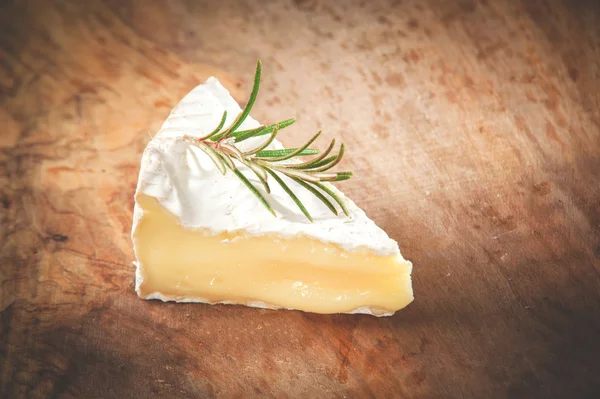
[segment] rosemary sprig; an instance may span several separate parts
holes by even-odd
[[[266,193],[270,195],[269,177],[273,178],[293,201],[310,222],[314,221],[312,216],[296,194],[282,178],[281,174],[292,180],[322,201],[333,214],[339,215],[335,202],[345,215],[349,215],[342,199],[329,187],[322,183],[347,180],[352,176],[352,172],[330,172],[330,169],[337,165],[343,157],[345,148],[341,145],[336,155],[330,155],[335,145],[335,138],[323,153],[302,163],[297,158],[319,154],[319,150],[308,148],[320,136],[320,131],[301,147],[275,150],[267,148],[275,139],[280,130],[289,126],[296,121],[292,118],[270,125],[236,132],[248,116],[256,100],[259,90],[262,67],[259,59],[256,69],[253,87],[247,104],[231,125],[223,130],[227,117],[227,111],[224,112],[218,126],[210,133],[202,137],[185,135],[183,139],[198,147],[211,159],[221,173],[225,174],[229,168],[274,216],[276,213],[263,194],[235,164],[242,164],[255,174]],[[270,135],[264,142],[249,150],[242,152],[235,144],[251,138]]]

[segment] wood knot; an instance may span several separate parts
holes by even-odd
[[[53,241],[60,242],[66,242],[69,238],[70,237],[63,235],[59,234],[55,234],[50,237]]]

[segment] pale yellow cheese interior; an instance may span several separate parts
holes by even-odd
[[[349,312],[362,307],[369,307],[374,314],[391,313],[406,306],[413,299],[410,276],[411,264],[398,256],[378,256],[365,249],[346,251],[337,246],[306,237],[284,238],[273,235],[250,236],[240,232],[214,235],[206,231],[191,231],[180,226],[177,218],[162,207],[155,198],[140,194],[136,199],[143,211],[143,215],[134,233],[134,242],[142,280],[137,293],[144,298],[157,293],[167,300],[183,300],[192,298],[214,303],[226,301],[231,303],[248,304],[252,302],[264,302],[267,306],[289,308],[319,313],[334,313]]]

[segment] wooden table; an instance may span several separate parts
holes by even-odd
[[[82,1],[8,0],[0,3],[0,392],[2,398],[173,398],[222,397],[597,398],[600,394],[600,9],[595,1],[283,1]],[[255,60],[260,57],[264,64],[264,82],[254,116],[265,123],[296,116],[300,120],[283,139],[287,145],[299,144],[322,126],[327,138],[342,136],[350,154],[342,164],[357,175],[339,186],[400,244],[404,256],[414,262],[415,303],[392,317],[324,315],[195,304],[169,304],[141,300],[134,294],[130,232],[134,191],[142,150],[176,102],[210,75],[216,75],[241,102],[248,97]]]

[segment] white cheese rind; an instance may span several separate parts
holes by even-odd
[[[182,303],[203,303],[213,305],[221,304],[224,305],[241,305],[251,307],[274,310],[282,309],[291,310],[299,310],[292,308],[285,308],[272,305],[259,301],[252,301],[245,303],[240,303],[233,301],[227,301],[213,302],[200,298],[193,297],[179,298],[167,297],[160,293],[153,293],[144,298],[150,300],[160,300],[164,302],[176,301]],[[390,316],[396,312],[373,312],[370,307],[361,307],[348,312],[343,312],[347,314],[367,314],[379,317]]]
[[[136,193],[142,193],[155,197],[165,209],[178,217],[182,226],[189,229],[207,229],[215,234],[241,230],[250,235],[276,234],[283,237],[291,237],[302,235],[337,245],[346,250],[365,248],[379,255],[399,254],[398,245],[357,206],[332,185],[329,185],[343,200],[351,216],[334,216],[322,202],[292,180],[283,177],[286,182],[296,193],[314,218],[314,223],[309,222],[291,199],[278,184],[271,183],[271,194],[266,194],[255,176],[242,165],[237,165],[265,196],[277,213],[277,217],[272,216],[248,188],[231,172],[222,175],[208,157],[198,148],[182,140],[183,135],[202,136],[213,130],[218,124],[224,110],[228,112],[226,126],[230,124],[241,111],[240,107],[216,78],[211,77],[203,84],[198,86],[182,99],[163,124],[159,132],[147,146],[143,155]],[[244,141],[239,147],[243,149],[266,140],[265,136]],[[239,130],[251,129],[261,125],[249,116]],[[133,230],[142,215],[137,203],[134,211]],[[276,141],[269,148],[283,148],[282,144]]]

